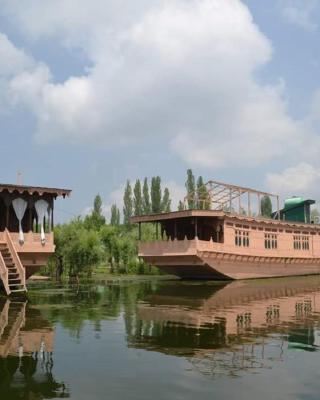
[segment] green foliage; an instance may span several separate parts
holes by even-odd
[[[143,213],[143,205],[141,189],[141,184],[139,179],[137,179],[134,188],[134,197],[133,201],[134,205],[134,215],[139,216],[141,216]]]
[[[126,184],[123,200],[124,205],[123,207],[123,211],[124,225],[129,226],[130,224],[130,218],[132,217],[133,213],[133,207],[132,190],[129,179]]]
[[[178,211],[184,211],[185,210],[185,206],[183,201],[180,200],[178,206]]]
[[[119,226],[120,224],[120,211],[115,203],[111,207],[111,213],[110,224],[113,226]]]
[[[87,229],[95,229],[99,230],[105,223],[105,218],[102,214],[102,200],[99,194],[95,197],[92,211],[90,215],[86,216],[85,221],[85,225]]]
[[[199,176],[199,177],[197,181],[197,209],[203,209],[207,210],[211,208],[211,201],[207,188],[204,183],[202,176]]]
[[[165,188],[164,193],[161,204],[161,211],[164,212],[171,212],[171,202],[169,190],[168,188]]]
[[[145,215],[150,214],[151,210],[150,196],[149,191],[148,179],[146,178],[144,179],[143,190],[142,207],[144,216]]]
[[[269,196],[266,195],[262,197],[261,202],[261,214],[263,217],[270,218],[272,213],[272,204],[271,200]]]
[[[190,209],[194,209],[196,205],[195,202],[195,196],[196,192],[195,185],[195,178],[191,169],[188,169],[187,172],[187,180],[185,184],[187,192],[188,204],[188,208]]]
[[[161,188],[161,179],[158,175],[157,177],[153,177],[151,183],[151,205],[152,213],[161,213],[161,201],[162,197]]]
[[[74,275],[78,276],[79,274],[84,272],[90,274],[92,267],[98,264],[103,256],[101,244],[98,231],[89,229],[87,229],[86,223],[78,218],[67,224],[59,225],[55,228],[55,233],[56,255],[63,257],[63,262],[67,272],[70,275]]]

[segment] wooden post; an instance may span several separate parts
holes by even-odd
[[[9,231],[9,211],[10,207],[7,203],[6,208],[6,227]]]
[[[54,201],[52,200],[51,215],[51,229],[53,232],[54,228]]]
[[[195,239],[199,238],[198,237],[198,224],[197,217],[195,217]]]
[[[138,240],[141,241],[141,222],[139,222],[138,227],[138,233],[139,231],[138,236]]]
[[[5,226],[9,231],[10,229],[9,230],[10,217],[10,211],[11,199],[10,195],[5,195],[4,198],[4,200],[6,208]]]
[[[175,218],[174,223],[174,240],[178,239],[177,238],[177,221]]]
[[[158,226],[158,222],[156,222],[156,238],[158,241],[159,237]]]
[[[33,223],[33,211],[32,207],[29,207],[29,232],[32,232],[33,230],[33,225],[32,227]]]

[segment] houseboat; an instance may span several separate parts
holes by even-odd
[[[54,205],[54,200],[59,196],[65,197],[70,195],[71,191],[67,189],[63,189],[7,184],[0,184],[0,281],[5,291],[8,295],[15,292],[21,292],[26,291],[26,279],[36,272],[47,263],[49,256],[53,254],[55,249],[53,237],[54,217],[53,219]]]
[[[296,197],[286,200],[283,210],[279,206],[279,196],[247,188],[214,181],[206,183],[206,199],[189,198],[185,199],[193,208],[174,212],[132,217],[132,221],[139,224],[139,238],[142,239],[142,224],[151,223],[156,225],[156,240],[152,242],[139,242],[139,256],[148,263],[156,266],[164,272],[186,279],[211,279],[215,280],[259,278],[319,274],[320,270],[320,225],[311,222],[310,208],[314,201]],[[267,217],[263,216],[262,203],[267,198],[275,210]]]

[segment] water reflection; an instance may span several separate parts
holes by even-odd
[[[104,399],[107,395],[113,399],[193,399],[201,391],[201,399],[228,397],[234,399],[239,387],[243,386],[243,398],[251,398],[247,393],[250,387],[252,398],[256,397],[257,379],[268,388],[275,387],[271,372],[276,376],[285,371],[312,394],[311,400],[318,398],[318,351],[320,344],[320,277],[310,277],[225,283],[221,284],[152,280],[142,282],[137,280],[87,283],[80,286],[59,286],[51,284],[40,284],[28,291],[28,301],[0,299],[0,399],[43,399],[68,397],[78,400],[91,398]],[[300,390],[298,383],[295,389],[280,382],[275,390],[286,393],[290,390]],[[240,377],[233,388],[229,377]],[[311,383],[303,386],[307,377]]]
[[[43,319],[40,312],[36,309],[29,307],[26,300],[18,300],[0,299],[0,393],[5,396],[5,399],[29,399],[34,398],[38,399],[63,398],[69,397],[65,385],[56,381],[53,376],[53,351],[54,331],[47,321]]]
[[[167,354],[187,357],[192,366],[204,374],[214,376],[225,374],[237,376],[249,370],[256,372],[262,368],[269,368],[278,362],[283,361],[289,351],[293,349],[316,351],[320,344],[320,279],[316,277],[297,278],[240,282],[239,281],[221,285],[180,284],[163,286],[138,303],[135,319],[128,330],[128,342],[130,347],[156,351]]]

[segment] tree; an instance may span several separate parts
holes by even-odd
[[[105,226],[105,218],[102,214],[102,200],[100,195],[99,194],[95,196],[92,211],[90,215],[86,216],[85,221],[85,226],[89,229],[99,230],[104,224]]]
[[[151,185],[151,205],[152,213],[160,213],[161,211],[161,200],[162,196],[161,189],[161,178],[158,176],[152,178]]]
[[[311,211],[311,221],[314,223],[319,224],[320,220],[320,214],[318,209],[317,208],[313,208]]]
[[[130,218],[132,217],[133,213],[133,209],[132,190],[129,179],[127,181],[124,193],[123,202],[124,203],[123,210],[123,219],[124,225],[129,226],[130,224]]]
[[[120,224],[120,211],[115,203],[111,207],[111,215],[110,224],[113,226],[119,226]]]
[[[145,177],[143,187],[143,191],[142,206],[143,214],[150,214],[151,210],[150,197],[149,190],[148,179],[146,178]]]
[[[178,211],[184,211],[185,210],[185,206],[183,201],[180,200],[178,206]]]
[[[207,210],[211,208],[211,201],[207,188],[204,183],[202,176],[199,176],[198,180],[197,181],[197,208],[200,209],[205,209]]]
[[[270,197],[266,195],[264,195],[261,200],[261,214],[263,217],[270,218],[272,213],[272,203]]]
[[[164,212],[170,212],[171,210],[171,202],[169,190],[166,186],[164,193],[161,204],[161,211]]]
[[[141,184],[139,179],[137,179],[134,188],[134,200],[133,198],[134,206],[134,215],[139,216],[143,214],[142,194],[141,191]]]
[[[193,174],[191,169],[188,169],[187,172],[187,180],[185,184],[187,192],[188,206],[189,209],[194,209],[195,207],[195,178]]]

